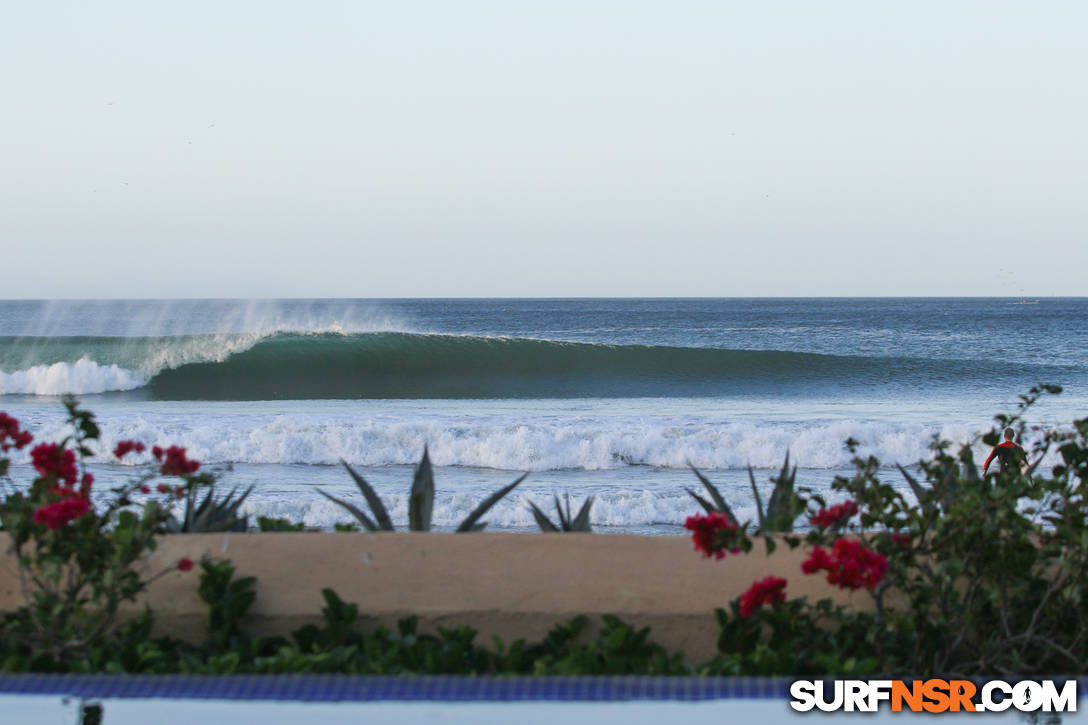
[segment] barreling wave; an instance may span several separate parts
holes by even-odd
[[[637,397],[718,395],[789,391],[880,385],[938,385],[1014,379],[1039,372],[1008,365],[975,361],[829,355],[798,352],[580,343],[535,339],[380,332],[356,334],[301,334],[188,336],[167,338],[45,338],[19,343],[31,366],[0,375],[0,394],[94,393],[142,388],[153,399],[246,400],[306,399]]]

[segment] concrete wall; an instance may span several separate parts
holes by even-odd
[[[177,535],[165,536],[147,566],[148,573],[172,567],[181,557],[231,559],[239,576],[257,576],[258,599],[245,626],[250,634],[285,634],[302,625],[320,620],[321,588],[332,588],[343,600],[359,604],[363,628],[395,625],[397,619],[412,614],[419,616],[424,632],[439,626],[469,625],[479,630],[478,642],[489,644],[493,634],[509,640],[539,638],[557,623],[576,615],[614,614],[634,625],[653,627],[652,638],[671,650],[683,650],[692,663],[704,662],[715,654],[717,628],[712,611],[742,593],[754,580],[773,574],[788,578],[787,596],[832,597],[845,603],[851,596],[827,584],[821,576],[805,576],[799,570],[806,551],[780,545],[774,555],[767,556],[760,541],[749,555],[728,556],[720,561],[703,558],[693,550],[690,538],[592,534],[432,533],[252,533]],[[154,583],[144,599],[155,612],[158,631],[191,641],[203,640],[207,610],[196,593],[200,567],[186,573],[174,571]],[[9,553],[0,560],[0,611],[9,611],[22,603],[16,568]],[[869,595],[864,592],[852,595],[855,606],[868,607]]]

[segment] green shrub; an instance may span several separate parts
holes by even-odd
[[[97,661],[113,648],[131,654],[131,637],[143,635],[145,625],[114,629],[117,612],[122,603],[132,601],[156,579],[174,570],[174,566],[150,576],[140,573],[137,566],[156,546],[156,538],[165,532],[170,516],[167,508],[179,497],[192,496],[196,488],[214,485],[215,473],[198,473],[200,463],[188,459],[182,447],[152,448],[154,462],[139,478],[114,489],[107,503],[96,506],[92,500],[94,478],[84,463],[100,433],[93,414],[80,408],[73,398],[64,399],[71,434],[58,443],[39,443],[30,453],[36,476],[27,487],[18,487],[10,477],[8,451],[29,446],[33,437],[11,417],[0,413],[0,486],[4,495],[0,508],[0,520],[10,540],[25,604],[2,619],[0,630],[5,663],[13,656],[29,658],[29,667],[46,670]],[[144,450],[143,443],[124,441],[113,452],[118,458]],[[183,559],[176,566],[186,572],[193,563]],[[150,483],[159,480],[153,491]]]
[[[1068,431],[1048,430],[1032,450],[1033,466],[980,478],[968,444],[959,446],[934,438],[931,459],[920,462],[918,476],[900,468],[914,494],[914,501],[880,479],[878,460],[856,455],[857,443],[846,441],[854,455],[854,476],[836,478],[831,489],[850,496],[846,502],[829,508],[821,495],[803,497],[813,527],[805,537],[788,536],[783,540],[793,548],[803,542],[814,548],[801,569],[805,575],[824,574],[830,583],[844,589],[865,589],[871,597],[872,612],[785,597],[786,582],[772,577],[756,582],[726,610],[719,610],[721,656],[709,667],[712,672],[734,674],[896,674],[962,676],[989,674],[1082,673],[1088,671],[1088,514],[1088,419],[1080,419]],[[747,538],[747,529],[709,515],[688,520],[703,554],[719,556],[752,548],[738,546],[738,536]],[[1025,428],[1025,414],[1042,394],[1061,392],[1057,386],[1043,385],[1029,391],[1016,414],[996,416],[999,426]],[[1046,475],[1035,475],[1041,459],[1049,450],[1057,450],[1062,461]],[[996,444],[998,430],[993,430],[982,441]]]
[[[293,522],[286,518],[278,518],[258,516],[257,521],[259,532],[296,532],[305,531],[305,524],[301,522]]]

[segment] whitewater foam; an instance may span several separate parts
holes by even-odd
[[[0,395],[16,394],[46,396],[55,396],[65,394],[95,394],[104,392],[132,390],[146,385],[148,378],[141,374],[114,364],[103,365],[84,357],[73,363],[59,362],[47,365],[37,365],[10,373],[0,372]]]
[[[288,465],[335,465],[342,459],[359,466],[376,467],[415,464],[427,445],[434,465],[515,471],[616,470],[637,466],[681,470],[690,464],[709,470],[775,469],[787,455],[804,469],[849,468],[852,455],[843,444],[848,437],[858,441],[860,455],[874,455],[885,464],[910,463],[927,458],[933,433],[956,442],[970,442],[988,427],[951,423],[937,429],[928,425],[859,420],[790,422],[709,420],[697,417],[549,416],[527,424],[499,414],[479,417],[389,415],[359,416],[327,414],[186,416],[140,414],[103,417],[102,450],[111,450],[119,440],[136,439],[150,445],[184,445],[195,458],[204,462]],[[60,421],[40,428],[43,440],[66,435]],[[988,448],[976,442],[976,460],[988,454]],[[127,461],[147,463],[148,456]]]

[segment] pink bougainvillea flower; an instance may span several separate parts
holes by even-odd
[[[125,440],[118,443],[113,452],[115,456],[120,459],[131,452],[142,453],[146,448],[142,442],[131,440]]]
[[[187,558],[181,558],[178,562],[177,567],[180,571],[184,572],[188,572],[194,567],[194,563],[191,559]]]
[[[156,490],[161,494],[166,494],[171,493],[172,489],[167,484],[161,483],[156,486]]]
[[[854,515],[858,512],[857,504],[851,500],[844,502],[819,511],[809,519],[812,525],[824,529],[837,527],[843,525]]]
[[[145,494],[149,494],[151,492],[151,488],[146,484],[141,484],[139,488],[141,492]]]
[[[157,460],[161,460],[163,455],[163,450],[159,445],[154,445],[151,450],[153,457]]]
[[[88,500],[80,496],[71,496],[60,501],[45,505],[37,509],[33,515],[34,523],[43,524],[51,530],[55,530],[84,515],[89,511],[90,507]]]
[[[31,449],[31,459],[34,467],[42,478],[53,477],[57,480],[66,482],[68,486],[74,486],[79,476],[74,453],[54,443],[43,443]]]
[[[802,563],[802,570],[806,575],[826,570],[828,582],[843,589],[876,588],[889,568],[885,556],[863,546],[860,542],[840,537],[835,542],[830,553],[820,547],[816,547],[808,559]]]
[[[737,547],[729,549],[723,540],[738,535],[739,527],[723,513],[715,511],[702,515],[690,516],[685,523],[685,528],[691,532],[695,550],[701,552],[704,557],[713,557],[720,559],[724,557],[727,551],[734,554],[740,553],[741,549]]]
[[[200,462],[193,460],[189,460],[186,456],[186,448],[177,446],[170,446],[163,454],[163,461],[161,469],[162,476],[177,476],[194,473],[200,468]]]
[[[904,548],[910,547],[913,538],[910,535],[897,532],[890,532],[889,538],[892,543]]]
[[[6,452],[12,448],[21,449],[33,441],[33,437],[29,432],[21,430],[19,421],[5,412],[0,412],[0,452]]]
[[[755,611],[765,605],[785,601],[785,588],[787,584],[787,580],[781,577],[769,576],[763,579],[755,581],[741,596],[739,602],[740,617],[748,618]]]

